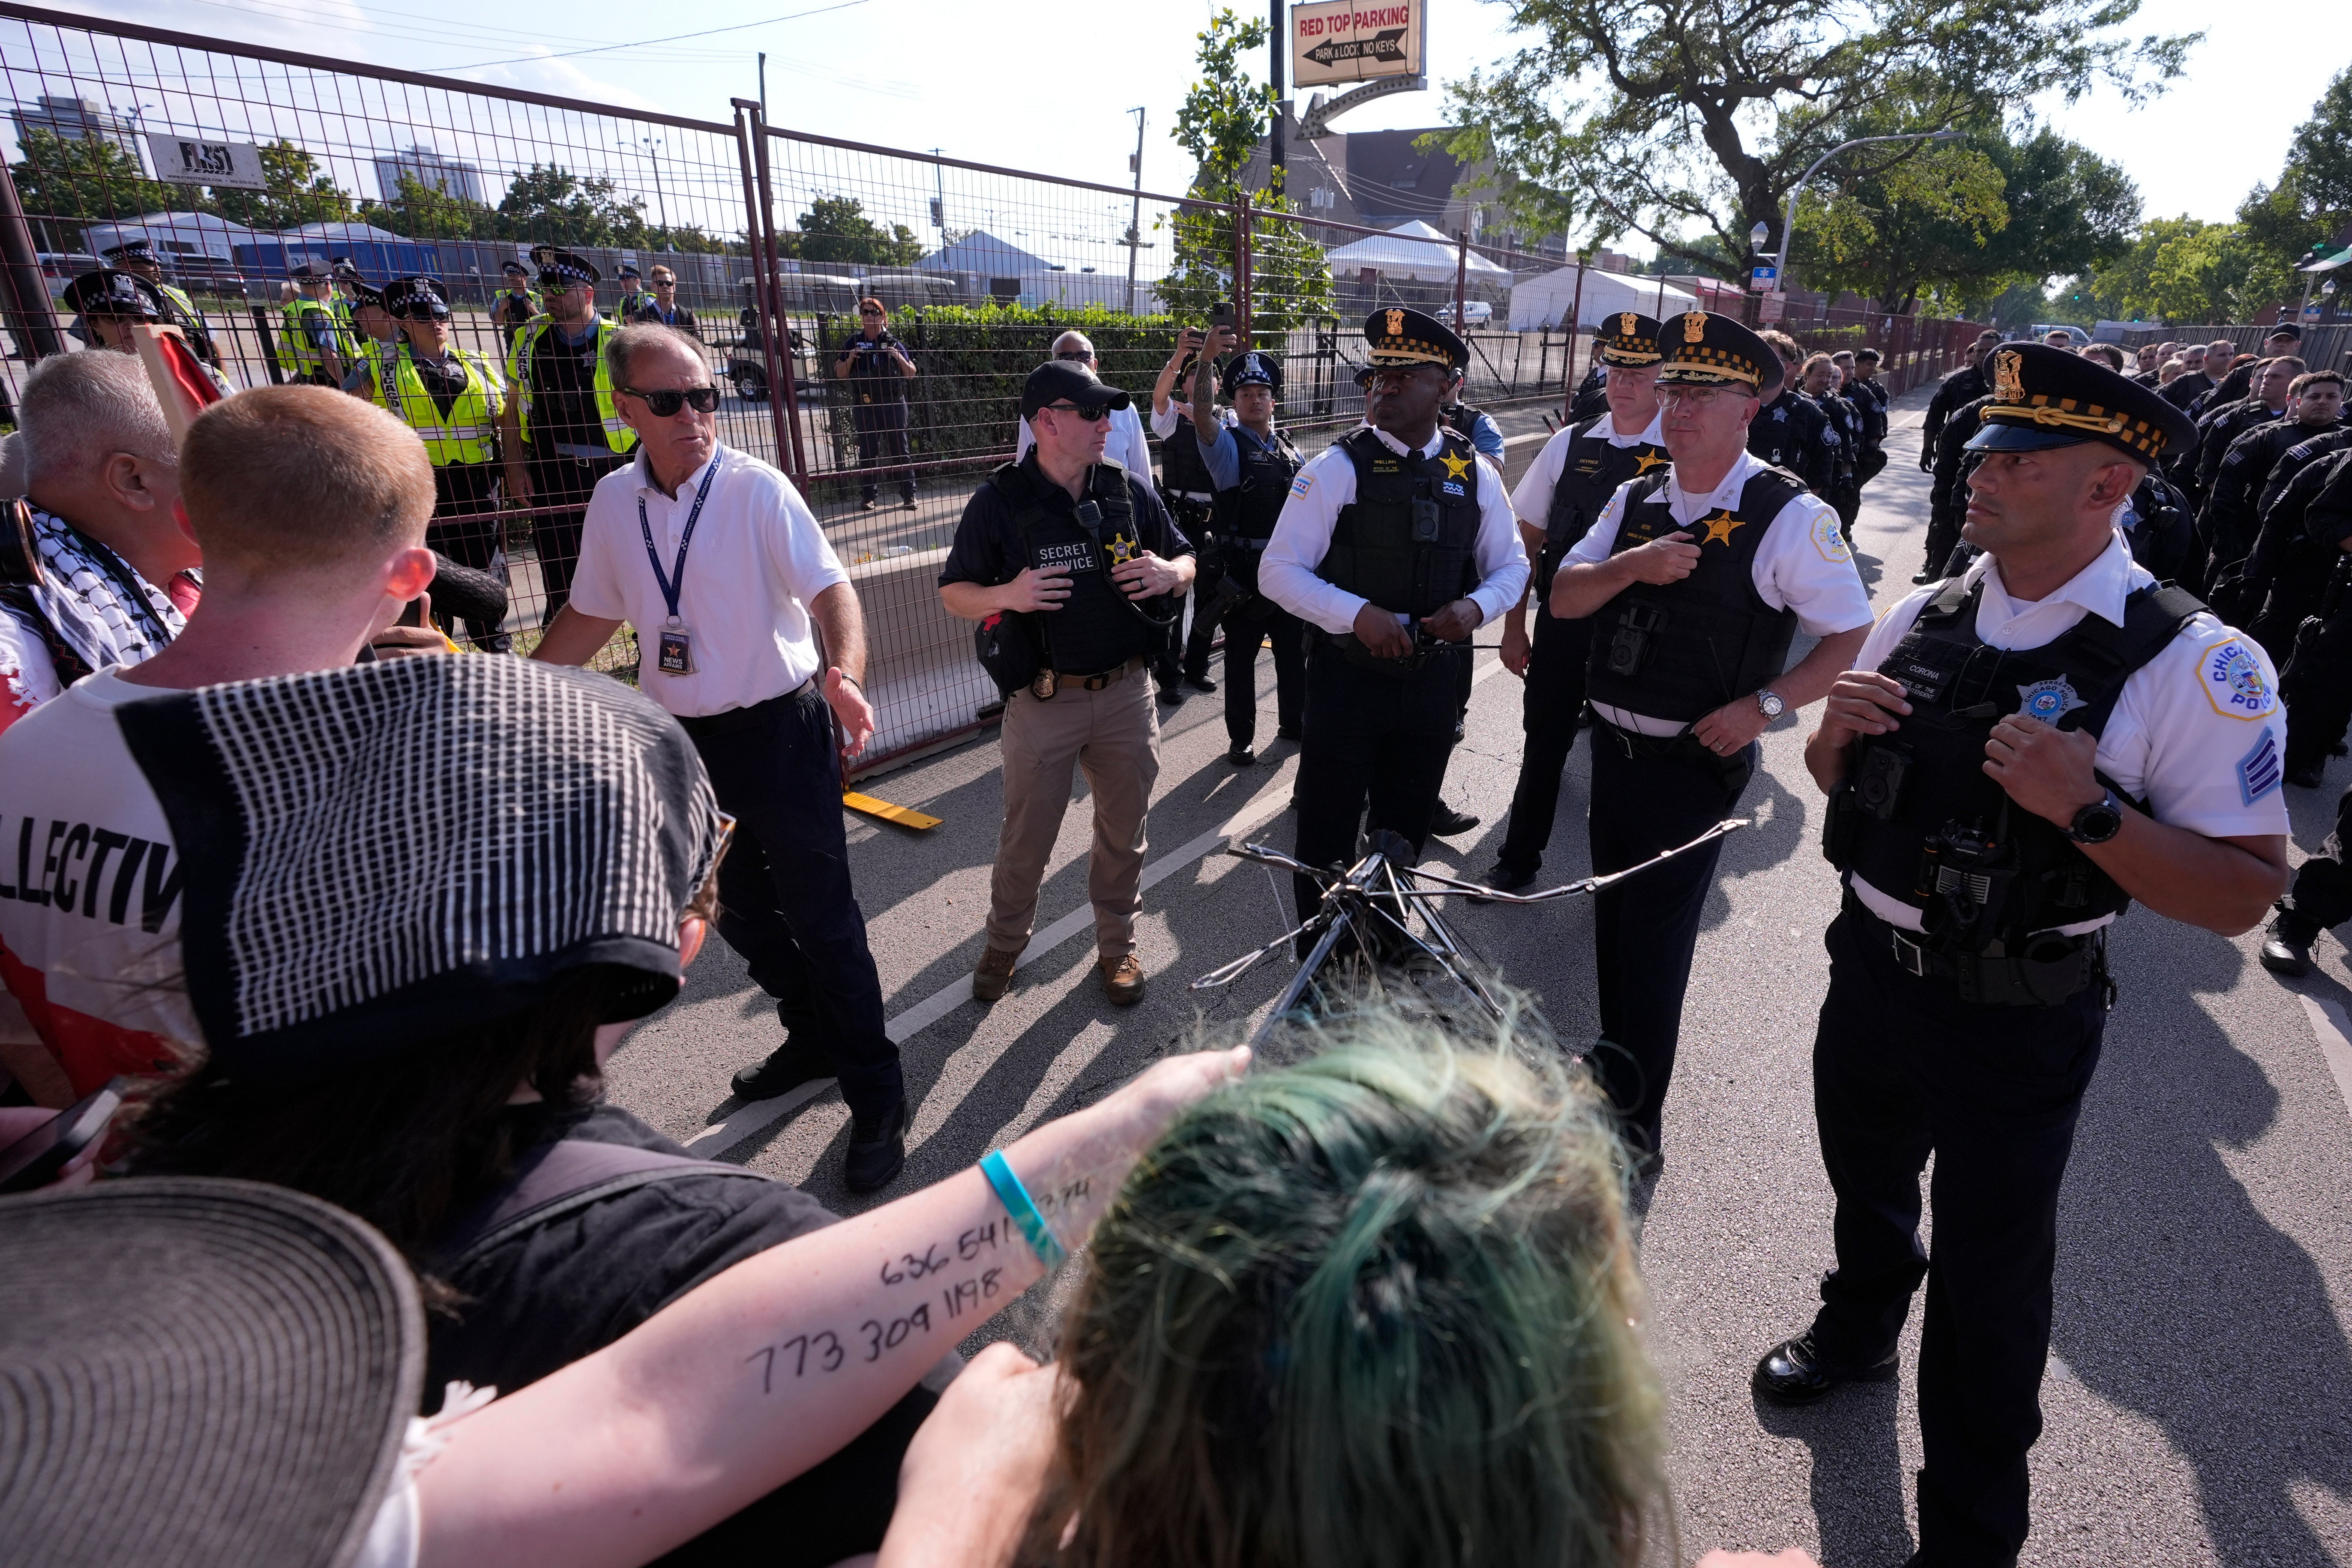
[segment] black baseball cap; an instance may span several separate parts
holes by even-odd
[[[1128,392],[1104,382],[1080,362],[1051,361],[1038,366],[1027,376],[1022,395],[1021,413],[1024,419],[1053,404],[1066,401],[1083,412],[1089,408],[1121,410],[1130,407],[1132,400]]]

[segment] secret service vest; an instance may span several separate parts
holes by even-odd
[[[1628,481],[1664,466],[1669,459],[1664,448],[1643,441],[1628,447],[1612,444],[1606,438],[1609,415],[1604,413],[1575,429],[1564,456],[1545,524],[1546,542],[1536,567],[1538,592],[1548,596],[1552,576],[1567,555],[1590,529],[1617,489]]]
[[[2020,711],[2061,728],[2101,735],[2127,677],[2158,653],[2202,604],[2183,590],[2152,585],[2130,596],[2121,628],[2093,613],[2054,643],[2029,651],[2004,651],[1984,644],[1975,627],[1983,588],[1957,577],[1948,580],[1880,668],[1906,686],[1911,711],[1890,735],[1862,737],[1827,816],[1823,846],[1833,865],[1919,911],[1928,942],[1941,949],[1981,954],[1996,941],[2015,955],[2032,934],[2120,913],[2129,901],[2120,887],[2053,822],[2017,805],[1983,769],[1986,741],[1998,720]]]
[[[1091,468],[1087,498],[1073,507],[1050,505],[1049,482],[1033,472],[1032,461],[1001,465],[989,479],[1007,502],[1024,560],[1032,568],[1061,566],[1070,569],[1071,594],[1058,610],[1031,615],[1044,643],[1046,666],[1069,675],[1090,675],[1115,669],[1130,658],[1152,651],[1165,636],[1166,620],[1153,621],[1119,590],[1109,575],[1113,568],[1142,551],[1126,468],[1104,458]]]
[[[1685,528],[1672,516],[1667,498],[1669,470],[1660,469],[1631,485],[1612,555],[1684,530],[1701,551],[1697,566],[1687,577],[1667,584],[1633,583],[1594,613],[1588,689],[1590,700],[1656,719],[1689,724],[1734,699],[1758,691],[1782,673],[1797,623],[1795,612],[1770,606],[1754,587],[1753,563],[1763,538],[1785,505],[1808,492],[1795,476],[1777,469],[1754,474],[1746,483],[1736,508],[1719,508]]]
[[[1475,450],[1458,433],[1446,429],[1437,456],[1395,453],[1368,426],[1352,432],[1339,443],[1355,470],[1356,497],[1337,515],[1328,551],[1315,570],[1318,576],[1385,611],[1418,619],[1433,614],[1475,586],[1475,548],[1480,521]]]

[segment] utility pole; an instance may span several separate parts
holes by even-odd
[[[1139,229],[1141,168],[1145,132],[1146,110],[1142,106],[1130,110],[1138,118],[1138,140],[1136,151],[1131,159],[1134,193],[1128,245],[1130,252],[1127,290],[1127,313],[1131,317],[1136,314],[1138,270],[1141,245]]]
[[[765,81],[765,70],[766,54],[763,50],[758,54],[758,68],[759,93],[762,120],[767,118],[767,94]]]
[[[1283,193],[1285,183],[1283,170],[1286,155],[1283,101],[1284,89],[1284,63],[1287,44],[1285,0],[1270,0],[1271,13],[1269,77],[1274,99],[1269,137],[1269,189],[1277,195]]]

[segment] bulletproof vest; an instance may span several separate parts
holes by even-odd
[[[1271,447],[1258,443],[1255,437],[1236,430],[1234,440],[1240,460],[1241,485],[1217,493],[1217,528],[1222,538],[1269,539],[1303,461],[1286,439],[1277,433]]]
[[[1458,433],[1445,429],[1438,456],[1425,459],[1418,451],[1400,455],[1390,448],[1368,426],[1353,432],[1339,444],[1355,467],[1356,498],[1338,513],[1328,551],[1316,570],[1318,576],[1385,611],[1421,619],[1465,595],[1475,584],[1475,549],[1479,521],[1475,450]]]
[[[1546,521],[1547,553],[1562,557],[1580,540],[1619,487],[1627,481],[1664,467],[1669,459],[1664,447],[1641,441],[1631,446],[1618,446],[1606,440],[1606,414],[1576,429],[1563,460]]]
[[[1087,500],[1073,507],[1053,505],[1051,482],[1034,473],[1032,460],[1000,466],[989,478],[1007,501],[1025,563],[1032,568],[1069,567],[1071,594],[1058,610],[1032,616],[1044,641],[1048,667],[1067,674],[1089,675],[1113,669],[1132,657],[1150,651],[1163,634],[1110,579],[1111,569],[1143,550],[1125,468],[1112,460],[1101,460],[1091,468]],[[1090,529],[1077,513],[1090,502],[1099,521]]]
[[[2058,826],[2014,803],[1983,768],[1986,741],[1999,719],[2021,711],[2063,729],[2101,734],[2129,674],[2151,660],[2203,605],[2185,590],[2153,585],[2129,597],[2121,628],[2095,614],[2047,646],[2008,652],[1984,644],[1975,627],[1983,585],[1948,580],[1879,668],[1905,685],[1911,710],[1889,736],[1860,737],[1845,783],[1833,797],[1824,842],[1832,864],[1920,911],[1927,937],[1946,950],[1980,953],[1996,941],[2013,955],[2031,934],[2120,913],[2129,898]]]
[[[1815,441],[1816,420],[1826,421],[1826,417],[1805,395],[1791,389],[1759,409],[1751,423],[1747,445],[1751,455],[1774,466],[1791,467],[1801,464]]]
[[[1166,491],[1208,496],[1215,494],[1215,486],[1206,466],[1194,429],[1187,418],[1161,442],[1161,485]]]
[[[1619,553],[1684,530],[1701,552],[1692,574],[1672,584],[1631,584],[1595,613],[1588,689],[1590,700],[1656,719],[1689,724],[1733,699],[1759,690],[1782,673],[1798,620],[1793,611],[1773,609],[1755,590],[1752,561],[1772,521],[1790,501],[1809,492],[1794,476],[1778,469],[1753,475],[1743,487],[1738,507],[1717,510],[1686,527],[1675,519],[1667,502],[1668,470],[1634,481],[1611,554]]]

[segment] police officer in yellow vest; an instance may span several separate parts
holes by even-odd
[[[383,292],[386,307],[403,335],[383,360],[377,382],[380,400],[422,438],[435,468],[437,504],[426,535],[428,546],[459,563],[505,579],[499,504],[499,422],[506,402],[504,383],[496,362],[455,346],[447,293],[438,279],[413,275],[391,280]],[[468,622],[463,628],[475,646],[492,652],[508,652],[509,640],[499,625]]]
[[[305,262],[288,270],[297,293],[281,307],[280,330],[276,347],[278,362],[288,381],[339,388],[349,367],[350,347],[330,300],[333,285],[326,267],[316,262]]]
[[[187,293],[165,280],[164,269],[146,238],[130,239],[99,252],[109,267],[139,277],[152,285],[170,307],[193,348],[205,361],[218,369],[219,358],[204,316]]]
[[[620,328],[595,311],[593,290],[602,276],[590,262],[572,252],[550,248],[541,261],[539,282],[547,315],[531,319],[515,337],[505,367],[511,395],[501,419],[507,497],[535,509],[530,529],[546,596],[541,625],[550,623],[567,600],[588,501],[598,480],[629,459],[637,437],[617,413],[606,345]]]
[[[624,263],[618,267],[616,275],[625,290],[614,312],[614,319],[623,325],[634,322],[640,312],[654,305],[654,297],[644,286],[641,270],[633,263]]]
[[[349,338],[356,340],[361,334],[353,314],[353,308],[361,291],[367,287],[360,271],[348,256],[330,257],[330,273],[334,287],[328,302]]]
[[[509,348],[520,330],[531,318],[540,313],[540,302],[530,285],[531,270],[518,259],[502,263],[501,270],[507,287],[497,294],[492,299],[492,316],[499,329],[503,345]]]
[[[362,284],[352,285],[349,305],[348,368],[341,390],[390,409],[388,391],[394,379],[386,368],[401,346],[402,333],[388,311],[384,293]]]

